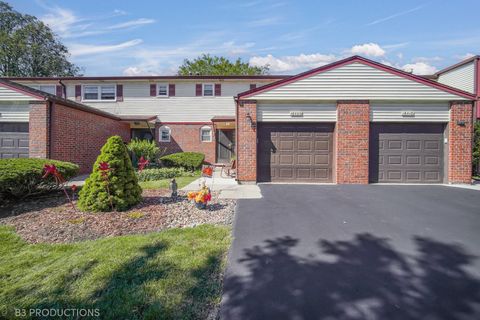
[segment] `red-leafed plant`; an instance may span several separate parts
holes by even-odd
[[[109,186],[110,182],[109,179],[108,174],[111,170],[109,163],[105,161],[99,163],[99,169],[103,178],[105,182],[105,186],[108,196],[110,204],[112,211],[114,211],[114,207],[111,195]]]
[[[140,172],[144,170],[146,166],[150,163],[148,159],[145,159],[142,155],[138,161],[138,171]]]
[[[41,178],[46,179],[51,175],[54,179],[56,184],[60,187],[61,187],[67,199],[70,203],[74,211],[77,211],[75,206],[73,202],[73,193],[72,195],[72,199],[69,195],[66,189],[66,181],[58,170],[54,164],[45,164],[44,169],[44,174]]]

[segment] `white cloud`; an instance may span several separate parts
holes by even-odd
[[[127,68],[123,70],[123,74],[127,76],[147,76],[158,75],[158,73],[145,70],[139,67],[135,66],[130,66],[132,67],[127,67]]]
[[[386,17],[375,20],[367,24],[367,26],[378,24],[395,18],[411,13],[419,10],[423,8],[426,5],[421,5],[408,10],[396,13]]]
[[[475,54],[471,53],[467,53],[463,55],[457,55],[456,58],[457,58],[461,61],[466,60],[475,56]]]
[[[435,57],[414,57],[413,60],[412,58],[413,62],[423,62],[427,63],[432,62],[438,62],[443,60],[444,59],[438,56],[433,56]]]
[[[404,70],[404,71],[411,72],[415,74],[422,75],[428,75],[436,73],[438,70],[437,68],[425,62],[416,62],[414,63],[406,64],[400,68]]]
[[[138,45],[143,42],[141,39],[136,39],[113,45],[98,45],[76,44],[71,44],[68,46],[72,56],[78,56],[95,54],[109,52],[117,51],[132,47]]]
[[[246,24],[250,27],[264,27],[268,26],[277,25],[280,21],[281,19],[282,18],[273,16],[271,17],[262,18],[255,20],[250,21]]]
[[[73,27],[77,28],[76,24],[82,20],[74,14],[73,11],[66,9],[58,7],[54,7],[49,9],[50,12],[43,16],[41,20],[47,25],[55,32],[64,37],[68,35]]]
[[[298,71],[304,69],[309,69],[318,67],[339,60],[335,55],[328,55],[316,53],[307,55],[306,54],[302,54],[295,56],[286,56],[277,58],[270,54],[266,56],[255,56],[250,58],[249,63],[254,66],[262,66],[269,65],[271,72],[277,72]]]
[[[362,55],[378,57],[384,56],[386,52],[378,44],[374,43],[364,43],[366,44],[357,45],[353,46],[349,51],[351,53],[357,55]]]
[[[142,25],[151,24],[155,22],[155,20],[154,19],[140,18],[141,19],[132,20],[117,24],[113,25],[108,27],[108,29],[120,29],[133,27]]]

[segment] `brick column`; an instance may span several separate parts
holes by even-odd
[[[237,105],[237,139],[238,137],[237,146],[237,179],[242,182],[256,182],[257,178],[257,131],[256,127],[253,128],[247,121],[247,114],[250,115],[254,123],[256,123],[257,114],[256,101],[249,100],[247,101],[239,101]]]
[[[368,184],[369,180],[369,101],[337,101],[337,108],[336,143],[336,183],[341,184]]]
[[[473,129],[473,109],[472,102],[451,102],[450,114],[449,131],[448,170],[448,183],[464,183],[471,184],[472,166],[472,151]]]
[[[29,123],[29,157],[34,158],[49,158],[49,121],[50,116],[49,111],[49,102],[43,102],[40,104],[30,104]]]

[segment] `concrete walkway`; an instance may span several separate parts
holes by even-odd
[[[235,179],[222,177],[220,170],[216,170],[213,175],[213,178],[206,178],[202,177],[194,181],[188,185],[179,190],[186,191],[195,191],[199,189],[204,181],[211,191],[219,192],[218,199],[258,199],[262,198],[260,187],[256,185],[239,185]]]

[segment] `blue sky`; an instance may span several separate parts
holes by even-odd
[[[78,1],[16,0],[8,2],[18,11],[35,15],[51,26],[68,47],[72,55],[71,60],[82,67],[85,75],[147,75],[174,74],[184,58],[193,58],[203,53],[208,53],[235,58],[239,57],[253,64],[270,64],[271,74],[293,74],[356,54],[420,74],[429,74],[472,55],[480,53],[480,27],[476,15],[480,10],[480,0],[434,1],[391,1],[387,0],[301,1],[274,0],[200,1],[119,1],[86,0]]]

